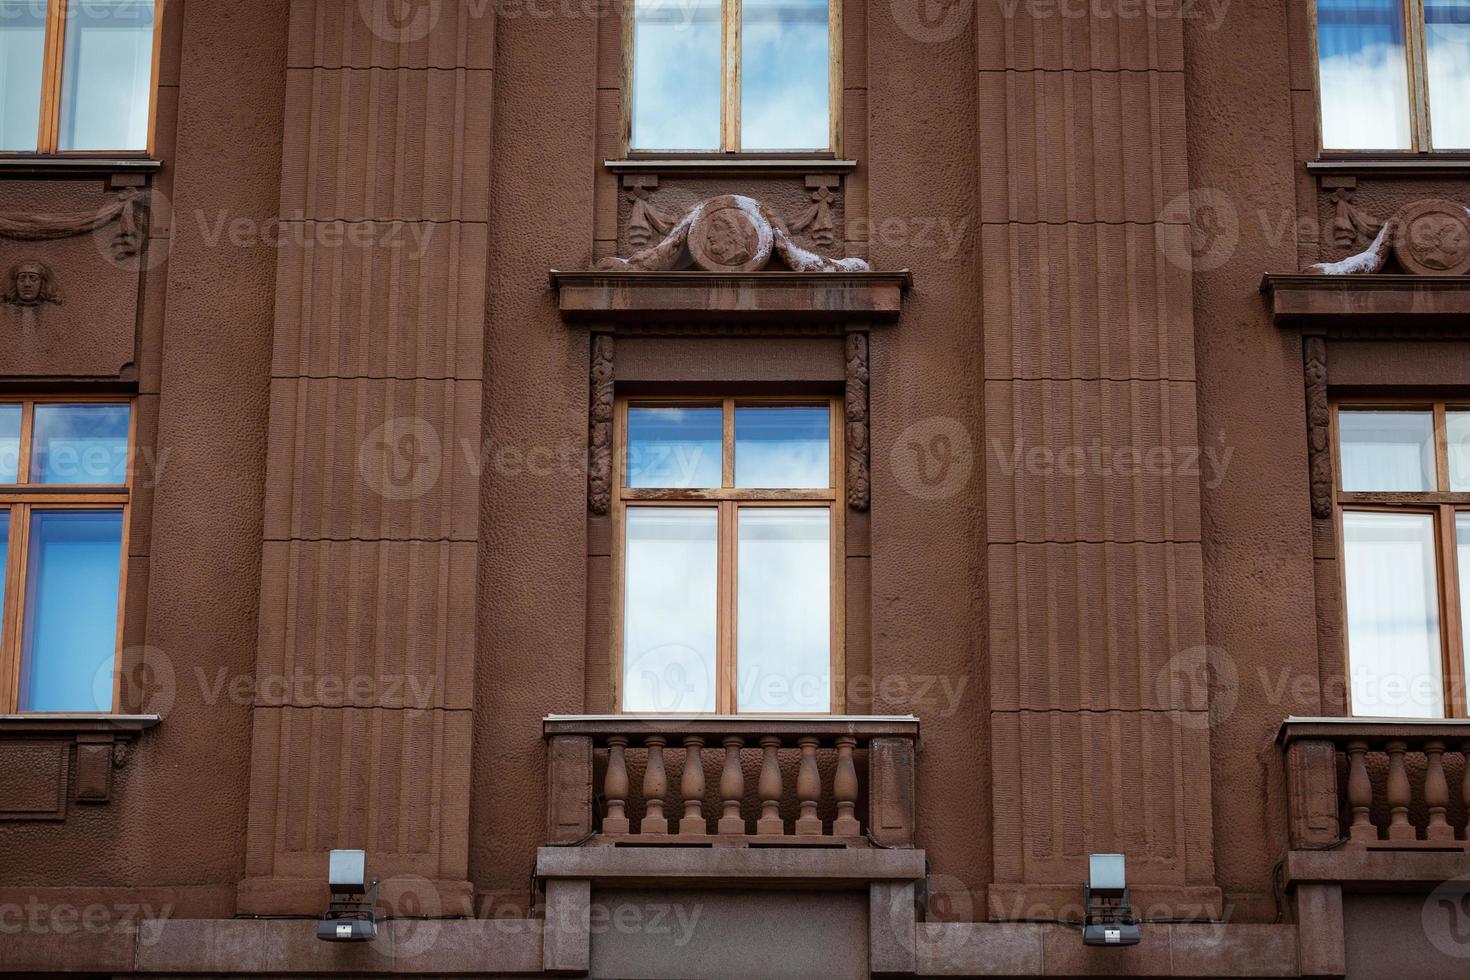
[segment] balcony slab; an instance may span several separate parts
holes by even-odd
[[[543,847],[538,850],[536,873],[539,879],[577,879],[591,881],[595,886],[656,887],[816,888],[827,889],[862,887],[881,881],[915,881],[925,877],[925,851],[918,849],[823,849],[786,847],[706,848],[652,847]]]

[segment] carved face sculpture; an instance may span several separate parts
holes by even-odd
[[[1432,269],[1445,270],[1458,266],[1470,249],[1470,237],[1464,222],[1444,213],[1430,213],[1421,217],[1410,226],[1408,234],[1408,246],[1418,261]]]
[[[60,303],[60,299],[53,286],[49,269],[43,263],[33,260],[25,260],[10,269],[9,283],[4,296],[4,302],[21,307],[35,307],[47,302]]]
[[[707,235],[707,244],[710,254],[723,265],[736,266],[748,261],[752,255],[746,239],[750,231],[749,223],[736,209],[725,209],[715,213],[711,218]]]

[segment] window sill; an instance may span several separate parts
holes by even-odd
[[[1346,156],[1321,157],[1306,164],[1307,171],[1315,175],[1424,177],[1422,176],[1470,176],[1470,157],[1462,154],[1427,154],[1405,155],[1365,154],[1360,157]]]
[[[606,160],[603,165],[613,174],[629,174],[633,173],[731,175],[832,173],[845,174],[854,171],[859,163],[855,160],[820,157],[772,157],[731,155],[700,157],[641,157]]]
[[[156,173],[163,168],[163,161],[143,156],[107,155],[88,156],[48,155],[0,155],[0,176],[24,175],[69,176],[89,176],[122,173]]]
[[[1264,275],[1260,288],[1270,305],[1275,324],[1282,327],[1305,327],[1332,332],[1372,333],[1397,328],[1445,327],[1460,334],[1470,334],[1470,276],[1424,276],[1397,274],[1330,275],[1308,273]]]
[[[44,736],[109,735],[126,738],[133,737],[160,724],[162,718],[157,714],[132,715],[97,713],[19,713],[15,714],[0,714],[0,738]]]

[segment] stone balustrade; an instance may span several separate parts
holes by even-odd
[[[548,748],[548,843],[722,846],[780,845],[913,847],[914,835],[914,761],[920,723],[913,716],[549,716],[542,721]],[[680,749],[683,758],[676,776],[669,772],[666,749]]]
[[[1284,751],[1289,804],[1289,833],[1292,849],[1340,848],[1366,850],[1470,850],[1470,831],[1466,816],[1470,809],[1470,720],[1375,719],[1371,718],[1289,718],[1282,724],[1277,740]]]

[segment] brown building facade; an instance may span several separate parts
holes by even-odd
[[[1470,155],[1470,4],[1463,0],[255,0],[0,0],[0,906],[0,971],[121,976],[307,974],[690,976],[1045,975],[1461,977],[1470,969]],[[319,942],[332,849],[363,849],[378,888],[376,940]],[[1137,946],[1084,945],[1090,855],[1122,853]]]

